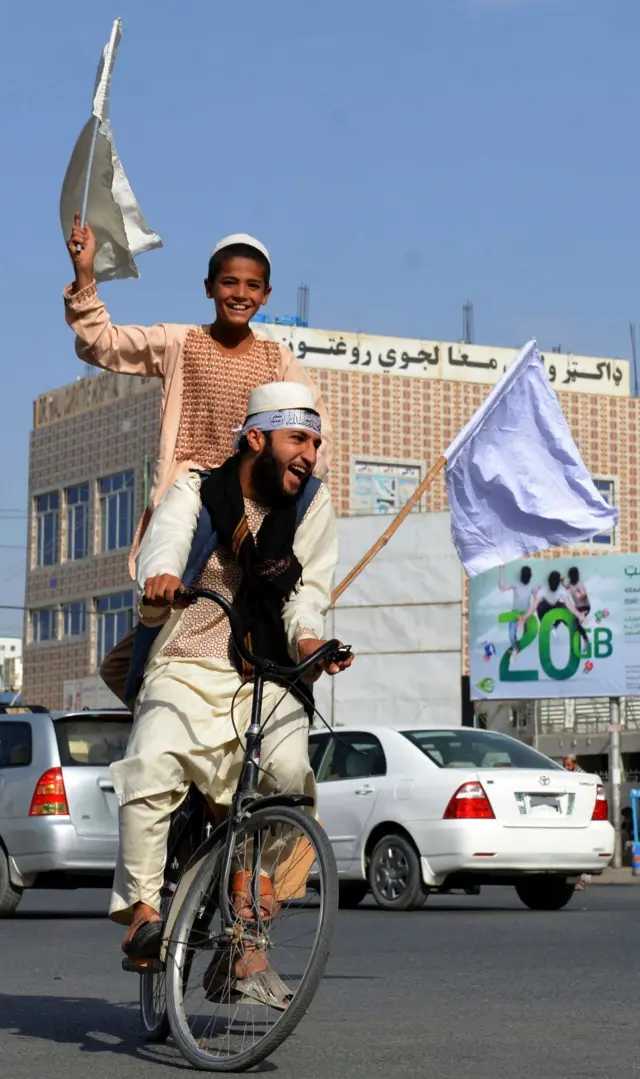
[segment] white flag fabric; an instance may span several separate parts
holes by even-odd
[[[447,461],[446,479],[454,543],[469,576],[547,548],[579,543],[616,525],[618,515],[596,489],[574,441],[556,395],[548,379],[535,340],[526,345],[483,404],[444,454]]]
[[[134,259],[141,253],[162,246],[161,238],[148,227],[138,205],[115,148],[109,117],[109,92],[115,57],[122,33],[122,20],[118,19],[114,22],[109,43],[105,47],[97,75],[94,93],[92,116],[84,127],[74,148],[64,180],[60,203],[60,218],[65,239],[69,237],[73,224],[74,214],[81,211],[87,173],[90,169],[87,210],[87,221],[96,235],[97,248],[95,266],[97,282],[140,276]]]

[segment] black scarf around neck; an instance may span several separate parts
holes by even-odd
[[[293,550],[293,543],[297,525],[297,499],[268,512],[254,541],[246,519],[244,499],[239,480],[239,455],[232,456],[219,468],[214,470],[202,484],[200,494],[202,504],[208,513],[219,543],[231,553],[242,572],[242,581],[233,605],[242,625],[245,642],[253,653],[285,666],[291,664],[282,617],[282,605],[296,590],[302,575],[302,567]],[[292,690],[308,709],[313,698],[309,685],[299,684]],[[251,677],[252,672],[233,648],[233,659],[240,674],[245,678]]]

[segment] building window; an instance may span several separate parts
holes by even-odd
[[[130,547],[133,539],[134,527],[134,472],[131,470],[106,477],[100,480],[101,534],[101,551],[109,551]]]
[[[58,558],[59,512],[59,491],[54,491],[37,496],[35,500],[36,516],[36,566],[47,566],[55,564]]]
[[[62,604],[63,628],[63,637],[67,638],[83,636],[86,632],[87,614],[87,608],[86,603],[81,601]]]
[[[58,639],[57,615],[57,608],[43,608],[31,611],[31,633],[33,643],[39,643],[49,641],[54,641]]]
[[[67,488],[66,493],[66,504],[67,508],[66,521],[67,528],[66,547],[66,557],[69,562],[86,558],[89,552],[89,483],[83,483]]]
[[[422,468],[421,464],[357,459],[354,464],[354,496],[353,505],[355,514],[397,514],[420,484],[422,477]]]
[[[616,483],[614,479],[602,477],[594,477],[593,481],[596,488],[608,504],[612,506],[616,506]],[[594,535],[589,542],[593,544],[607,545],[614,546],[616,542],[615,532],[615,528],[605,532]]]
[[[133,623],[133,611],[134,599],[132,590],[98,598],[96,602],[97,620],[97,643],[96,658],[98,667],[114,646],[131,630]]]

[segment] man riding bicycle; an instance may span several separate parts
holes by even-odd
[[[158,955],[163,928],[159,913],[170,819],[193,783],[214,804],[228,807],[243,763],[243,733],[250,717],[252,689],[232,643],[228,623],[220,609],[201,604],[180,608],[175,595],[188,583],[220,592],[231,600],[252,653],[282,664],[301,661],[320,648],[337,554],[335,521],[329,491],[312,475],[321,443],[321,422],[311,389],[296,383],[279,382],[262,386],[250,394],[247,419],[236,435],[236,452],[219,468],[206,473],[193,472],[177,480],[156,510],[141,545],[137,563],[142,638],[156,635],[146,656],[132,734],[124,760],[111,766],[120,806],[120,848],[110,911],[111,919],[130,926],[122,947],[131,960]],[[263,699],[264,729],[260,792],[294,792],[315,796],[315,783],[308,756],[307,735],[312,703],[310,686],[296,685],[290,694],[267,682]],[[267,858],[262,857],[259,905],[268,913],[276,905]],[[231,882],[232,900],[239,911],[246,905],[246,880],[237,872]],[[333,675],[351,665],[351,657],[318,666]],[[238,979],[256,972],[239,964],[235,974]]]

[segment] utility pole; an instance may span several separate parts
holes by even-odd
[[[297,317],[298,325],[304,326],[308,326],[309,310],[309,300],[310,290],[308,285],[303,283],[298,286],[297,307]]]
[[[631,361],[631,393],[634,397],[639,396],[639,392],[640,388],[639,383],[638,358],[637,353],[636,326],[634,323],[630,323],[631,351],[632,360]]]
[[[468,344],[474,343],[474,319],[473,304],[471,301],[467,301],[463,306],[463,343]]]
[[[622,767],[620,743],[620,698],[610,698],[609,752],[609,770],[610,800],[613,826],[615,830],[613,867],[617,869],[622,868],[621,810],[621,789]]]

